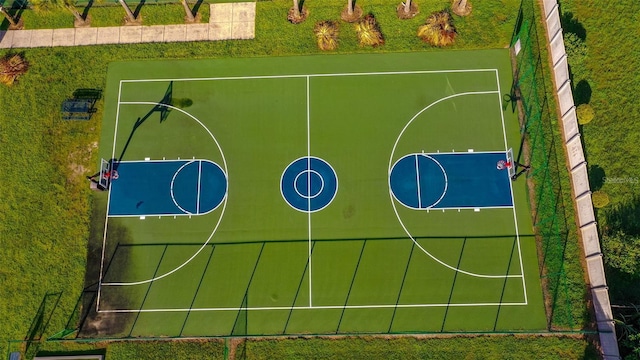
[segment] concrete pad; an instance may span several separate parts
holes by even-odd
[[[232,22],[239,22],[254,21],[255,17],[255,2],[244,2],[242,3],[233,3],[233,7]]]
[[[75,43],[75,37],[76,29],[67,28],[69,29],[55,29],[53,32],[53,39],[52,46],[73,46]]]
[[[221,3],[217,4],[210,4],[210,23],[227,22],[231,21],[232,17],[233,9],[233,3]]]
[[[0,31],[0,48],[11,48],[13,40],[13,35],[15,31]]]
[[[232,25],[232,39],[254,39],[254,22],[234,22]]]
[[[227,22],[225,23],[219,23],[211,24],[209,30],[209,40],[223,40],[231,38],[232,30],[231,22]]]
[[[141,42],[145,43],[150,42],[164,42],[164,26],[142,26],[142,33]]]
[[[115,44],[119,43],[120,35],[120,27],[99,27],[97,33],[97,37],[96,44]]]
[[[186,25],[165,25],[165,30],[164,42],[184,42],[186,38]]]
[[[97,38],[97,28],[76,28],[75,31],[75,45],[95,45]]]
[[[186,41],[205,41],[209,39],[209,24],[187,24],[186,27]]]
[[[14,30],[14,35],[12,41],[12,46],[10,47],[17,48],[26,48],[30,47],[30,43],[33,30],[16,30],[15,32]]]
[[[132,43],[140,43],[142,36],[142,26],[124,26],[120,28],[120,36],[119,41],[121,44]]]
[[[33,30],[31,38],[31,42],[30,47],[51,47],[53,39],[53,29],[42,29],[40,30]]]

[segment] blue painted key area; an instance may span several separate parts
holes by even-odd
[[[216,164],[207,160],[177,160],[173,161],[153,161],[121,162],[114,166],[118,176],[112,180],[110,188],[109,215],[114,216],[176,215],[200,215],[211,211],[221,204],[227,194],[227,177],[223,170]]]
[[[508,207],[513,206],[508,169],[500,170],[496,166],[499,160],[506,160],[505,152],[477,153],[463,153],[431,154],[418,153],[406,155],[395,163],[390,173],[390,185],[393,197],[405,206],[414,209],[467,208],[498,207]]]

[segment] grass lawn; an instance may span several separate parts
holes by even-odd
[[[0,103],[4,107],[0,119],[0,154],[8,165],[0,174],[3,193],[0,203],[0,258],[7,259],[0,268],[0,322],[2,329],[1,353],[5,352],[5,340],[24,338],[43,298],[50,292],[62,294],[45,335],[50,335],[63,328],[84,285],[86,259],[99,256],[99,249],[90,248],[87,255],[87,239],[92,236],[90,224],[91,198],[84,176],[95,168],[101,123],[103,102],[98,103],[98,112],[90,122],[62,122],[59,117],[59,105],[78,88],[105,88],[107,65],[113,61],[150,59],[209,58],[318,54],[311,29],[315,21],[338,18],[343,3],[336,1],[312,8],[311,18],[298,27],[285,21],[289,1],[258,2],[257,37],[251,41],[229,41],[212,43],[152,44],[23,50],[31,65],[29,72],[12,88],[0,87]],[[460,35],[453,49],[501,48],[508,46],[517,13],[517,0],[474,4],[474,16],[456,21]],[[355,32],[349,24],[343,24],[339,52],[437,51],[420,42],[413,34],[428,12],[447,6],[449,1],[434,1],[421,5],[421,15],[405,23],[395,19],[395,8],[379,1],[365,4],[365,11],[374,11],[388,41],[383,47],[375,49],[361,48],[356,45]],[[134,343],[129,346],[143,352],[144,345]],[[46,174],[45,182],[40,174]]]

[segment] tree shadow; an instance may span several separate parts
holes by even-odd
[[[572,33],[578,36],[582,40],[586,40],[586,30],[582,24],[575,18],[573,12],[567,12],[562,14],[560,18],[561,24],[564,31],[568,33]]]
[[[141,0],[137,6],[133,13],[135,18],[138,19],[140,12],[142,8],[146,1],[147,0]]]
[[[12,28],[10,23],[3,15],[0,25],[0,30],[6,31],[7,30],[11,30],[22,29],[23,21],[21,17],[23,12],[27,7],[27,0],[16,0],[11,3],[7,5],[8,1],[4,1],[0,2],[9,16],[12,17],[14,22],[18,24],[18,28]],[[4,34],[0,38],[4,37]]]
[[[606,212],[606,227],[605,231],[610,232],[621,231],[630,236],[636,236],[640,235],[640,196],[636,196],[625,202],[618,204]]]
[[[38,351],[41,340],[48,327],[50,321],[63,293],[61,292],[54,293],[47,293],[44,297],[33,319],[27,334],[24,339],[26,344],[25,353],[28,356],[33,356]]]
[[[604,184],[606,177],[605,170],[597,164],[595,165],[590,165],[588,171],[589,184],[592,191],[596,191],[601,189]]]
[[[202,5],[203,4],[203,0],[197,0],[192,9],[192,12],[195,17],[198,13],[199,9]]]
[[[573,92],[575,105],[578,106],[582,104],[586,104],[590,103],[591,98],[592,94],[592,89],[588,81],[583,79],[576,84]]]
[[[93,6],[94,2],[94,0],[89,0],[81,15],[84,20],[86,20],[87,19],[90,8]]]

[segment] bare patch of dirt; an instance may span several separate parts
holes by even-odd
[[[303,6],[301,11],[300,9],[299,14],[300,15],[296,15],[294,7],[290,8],[288,13],[287,20],[293,24],[298,24],[304,22],[307,18],[309,14],[309,12],[307,8]]]
[[[469,0],[466,2],[466,6],[462,6],[462,1],[460,0],[454,0],[453,4],[452,5],[452,10],[456,15],[461,16],[466,16],[470,14],[472,10],[472,6]]]
[[[341,14],[341,19],[346,22],[352,23],[357,21],[362,17],[363,13],[363,12],[362,8],[357,5],[354,8],[352,14],[349,14],[348,9],[348,4],[344,9]]]
[[[410,9],[409,12],[405,12],[404,3],[400,3],[397,7],[397,10],[396,8],[398,18],[403,20],[407,19],[411,19],[415,17],[419,12],[419,10],[418,5],[414,2],[416,1],[412,1],[410,5]]]
[[[92,172],[92,170],[86,166],[91,160],[93,152],[98,149],[98,142],[94,141],[83,151],[78,150],[70,153],[69,156],[68,168],[69,172],[67,182],[70,183],[81,180]]]

